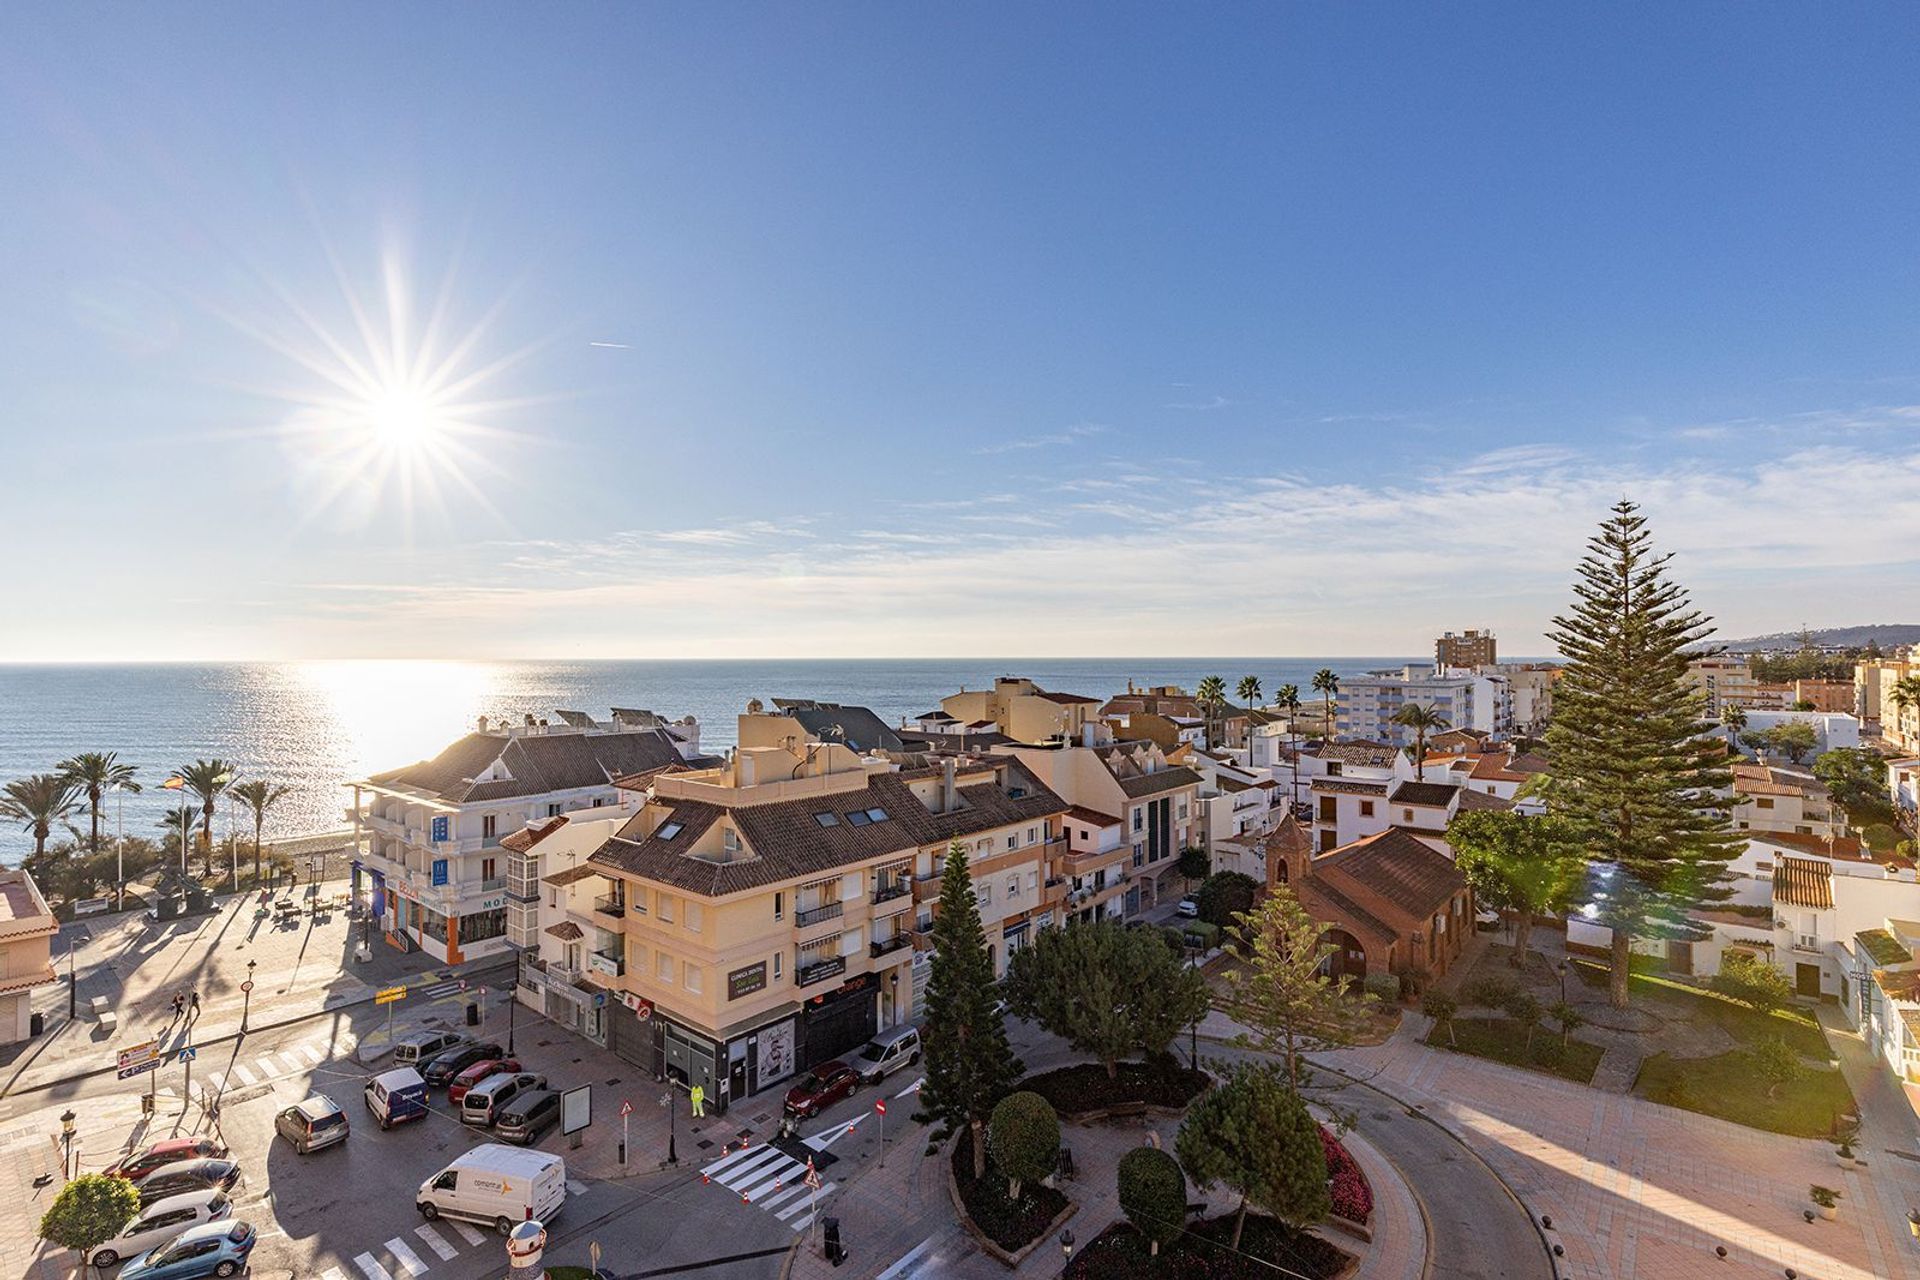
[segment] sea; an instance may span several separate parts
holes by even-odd
[[[1134,686],[1177,685],[1190,691],[1207,675],[1221,676],[1231,692],[1242,676],[1255,675],[1269,697],[1283,684],[1296,683],[1309,702],[1313,674],[1326,667],[1347,678],[1423,660],[1403,657],[1292,658],[519,661],[350,660],[200,664],[0,665],[0,783],[45,770],[82,751],[112,751],[138,768],[143,792],[112,797],[105,808],[105,828],[158,839],[160,822],[179,796],[156,788],[174,768],[204,756],[236,764],[239,776],[265,778],[292,788],[267,822],[269,839],[342,830],[349,780],[432,756],[485,716],[517,723],[527,713],[551,718],[555,709],[581,710],[605,721],[612,706],[650,709],[672,720],[691,714],[702,724],[702,747],[718,755],[735,743],[736,717],[751,699],[804,698],[868,706],[891,725],[938,707],[941,698],[965,688],[980,690],[1002,675],[1026,676],[1045,688],[1104,698]],[[11,865],[32,848],[30,836],[15,823],[0,829],[0,863]],[[215,821],[217,838],[233,820],[250,835],[250,823],[223,803]]]

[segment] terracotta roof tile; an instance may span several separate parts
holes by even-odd
[[[1444,808],[1452,804],[1460,789],[1457,785],[1448,783],[1415,782],[1401,782],[1392,792],[1390,798],[1391,802],[1399,804]]]
[[[563,941],[578,941],[584,937],[584,932],[578,924],[570,920],[560,922],[547,927],[544,932]]]
[[[1828,863],[1787,856],[1776,862],[1773,878],[1773,894],[1776,901],[1811,909],[1831,909],[1833,904],[1831,867]]]
[[[1391,828],[1313,858],[1309,874],[1330,881],[1350,895],[1370,902],[1377,901],[1404,914],[1416,926],[1444,907],[1467,883],[1453,862],[1404,830]]]

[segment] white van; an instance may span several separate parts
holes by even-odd
[[[422,1184],[416,1198],[417,1209],[429,1221],[446,1217],[490,1224],[504,1236],[518,1223],[531,1218],[550,1224],[564,1205],[567,1194],[565,1161],[557,1154],[499,1144],[482,1144],[465,1153]]]
[[[856,1054],[846,1061],[864,1084],[877,1084],[887,1075],[906,1066],[919,1064],[921,1056],[921,1044],[918,1028],[911,1026],[902,1026],[880,1032]]]

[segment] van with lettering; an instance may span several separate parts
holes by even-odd
[[[421,1184],[415,1206],[428,1222],[444,1217],[490,1225],[506,1236],[517,1223],[534,1218],[549,1226],[565,1204],[567,1193],[565,1161],[557,1154],[499,1144],[483,1144],[468,1151]]]

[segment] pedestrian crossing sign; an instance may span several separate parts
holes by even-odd
[[[815,1190],[819,1190],[822,1184],[821,1180],[811,1157],[809,1157],[803,1182],[806,1187]]]

